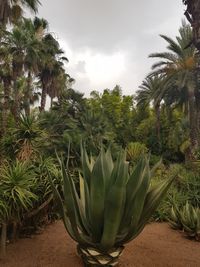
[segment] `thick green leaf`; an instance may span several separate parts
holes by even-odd
[[[111,154],[110,149],[108,149],[105,154],[105,155],[102,160],[103,160],[104,176],[105,185],[105,189],[106,193],[107,193],[109,189],[109,185],[110,179],[114,166]]]
[[[104,214],[104,209],[105,187],[103,161],[103,157],[105,157],[105,153],[102,149],[101,152],[98,157],[95,163],[92,171],[92,175],[90,183],[90,204],[89,202],[90,208],[91,223],[92,231],[92,235],[95,242],[99,242],[101,239],[102,230],[103,226]]]
[[[143,208],[145,204],[145,201],[148,189],[149,189],[150,181],[150,172],[149,165],[146,165],[144,177],[142,181],[141,185],[138,190],[135,196],[135,197],[130,205],[130,215],[132,215],[131,219],[128,222],[127,236],[124,238],[123,242],[127,242],[132,236],[134,236],[137,231],[139,221],[142,216],[141,215],[143,211]],[[123,228],[122,231],[123,233]]]
[[[152,214],[154,213],[160,203],[162,199],[165,195],[170,186],[174,180],[175,177],[171,177],[173,178],[168,179],[165,181],[160,183],[160,185],[153,188],[149,191],[146,197],[144,208],[141,216],[140,223],[141,224],[143,224],[147,222]]]
[[[122,156],[120,164],[120,170],[114,184],[110,189],[110,190],[106,199],[105,213],[104,218],[104,224],[103,235],[101,241],[101,247],[105,250],[113,247],[114,246],[117,235],[122,218],[124,206],[126,195],[126,184],[128,172],[128,165],[125,161],[125,157],[123,156]]]
[[[81,146],[81,156],[82,168],[84,180],[87,182],[88,188],[90,188],[91,172],[89,160],[85,147],[84,149],[82,145]]]
[[[129,179],[126,188],[126,199],[124,212],[123,219],[120,229],[122,229],[128,224],[129,226],[131,219],[132,215],[132,211],[131,207],[133,206],[132,204],[136,194],[143,180],[145,172],[146,160],[144,157],[142,157],[136,166]]]

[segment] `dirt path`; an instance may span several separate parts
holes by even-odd
[[[182,235],[176,231],[171,230],[167,224],[163,224],[153,223],[154,224],[147,225],[142,234],[135,240],[126,246],[126,248],[120,260],[120,267],[141,267],[139,266],[152,267],[156,266],[163,267],[167,266],[184,267],[200,267],[200,243],[188,240],[182,237]],[[81,261],[76,254],[76,244],[69,237],[66,233],[62,222],[57,222],[47,227],[43,234],[35,236],[30,239],[21,239],[17,243],[8,245],[8,259],[6,263],[0,262],[0,266],[11,267],[79,267],[83,266]]]

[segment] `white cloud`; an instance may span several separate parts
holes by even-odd
[[[89,78],[92,83],[97,85],[100,83],[105,83],[110,81],[111,80],[116,80],[120,74],[121,75],[125,70],[125,57],[123,53],[118,52],[111,55],[98,54],[92,55],[91,53],[87,53],[85,56],[85,62],[86,62],[85,66],[86,74]]]
[[[153,52],[163,51],[166,47],[166,43],[157,35],[162,34],[174,37],[177,33],[180,26],[184,11],[184,7],[181,0],[177,1],[171,0],[150,0],[152,1],[143,0],[139,1],[127,0],[122,1],[118,0],[63,0],[56,1],[42,0],[43,7],[40,8],[40,15],[44,16],[50,23],[50,29],[56,32],[56,35],[62,39],[58,40],[65,51],[70,62],[65,66],[68,72],[76,81],[74,88],[88,95],[91,90],[98,90],[102,91],[105,88],[112,88],[117,84],[121,85],[124,94],[131,94],[135,92],[138,86],[149,72],[154,61],[153,59],[148,59],[148,55]]]
[[[99,53],[88,48],[82,50],[77,53],[74,52],[64,40],[59,40],[61,46],[70,60],[66,67],[70,71],[70,75],[76,79],[76,83],[75,87],[79,87],[80,83],[88,83],[88,88],[84,88],[84,91],[89,91],[93,89],[102,89],[106,88],[110,86],[114,87],[119,78],[123,76],[127,68],[126,63],[126,54],[121,51],[117,51],[110,54]]]

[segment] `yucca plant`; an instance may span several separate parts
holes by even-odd
[[[48,178],[48,173],[50,173],[54,183],[57,188],[61,187],[61,172],[54,163],[54,159],[49,157],[44,158],[40,156],[34,163],[35,181],[37,185],[32,191],[38,198],[33,202],[33,209],[29,210],[23,217],[24,221],[24,230],[28,229],[36,230],[41,223],[48,222],[51,217],[56,210],[53,204],[53,197],[52,188]]]
[[[127,150],[127,160],[131,162],[132,163],[133,163],[137,162],[140,158],[141,154],[144,154],[148,152],[148,151],[147,147],[143,144],[139,142],[132,142],[128,144],[127,148],[126,152]]]
[[[116,266],[125,244],[138,236],[157,207],[172,182],[172,178],[163,182],[158,186],[151,188],[151,171],[149,168],[149,161],[148,157],[141,158],[133,171],[129,174],[129,165],[126,159],[126,154],[124,150],[120,152],[116,161],[114,163],[109,148],[106,152],[102,149],[96,160],[89,159],[85,149],[82,149],[82,154],[81,158],[82,164],[82,171],[79,178],[80,189],[75,188],[75,183],[60,159],[63,179],[63,191],[60,195],[51,181],[54,191],[55,197],[59,203],[61,215],[63,219],[65,227],[69,234],[78,244],[77,249],[79,254],[82,258],[85,266]]]
[[[200,208],[196,207],[194,207],[190,204],[187,202],[185,206],[182,206],[184,207],[180,209],[177,207],[176,206],[172,207],[171,214],[170,223],[173,228],[180,229],[184,231],[190,237],[194,238],[198,241],[200,241]]]
[[[11,208],[13,216],[20,217],[22,211],[28,210],[32,205],[33,200],[37,199],[36,195],[31,192],[36,185],[35,174],[28,162],[21,163],[23,162],[15,161],[17,162],[11,163],[7,162],[2,165],[0,171],[0,189],[3,194],[4,199],[5,199]]]
[[[32,191],[36,184],[35,175],[31,167],[27,162],[22,163],[18,161],[12,163],[6,162],[1,166],[0,171],[0,196],[3,204],[5,202],[9,212],[8,216],[4,217],[2,222],[5,226],[11,224],[13,225],[13,240],[16,236],[17,227],[21,221],[25,212],[32,208],[34,200],[38,198]]]

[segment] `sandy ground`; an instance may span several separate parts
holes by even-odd
[[[144,266],[151,267],[158,266],[163,267],[167,266],[184,267],[200,267],[200,243],[186,239],[178,232],[170,229],[170,227],[166,224],[153,223],[148,225],[139,237],[127,245],[120,259],[120,267],[136,267]],[[8,245],[7,254],[8,254],[8,258],[6,262],[0,262],[0,266],[11,267],[79,267],[83,266],[81,261],[76,254],[76,244],[69,237],[66,233],[63,224],[59,221],[47,227],[41,235],[36,235],[28,239],[20,239],[17,243]]]

